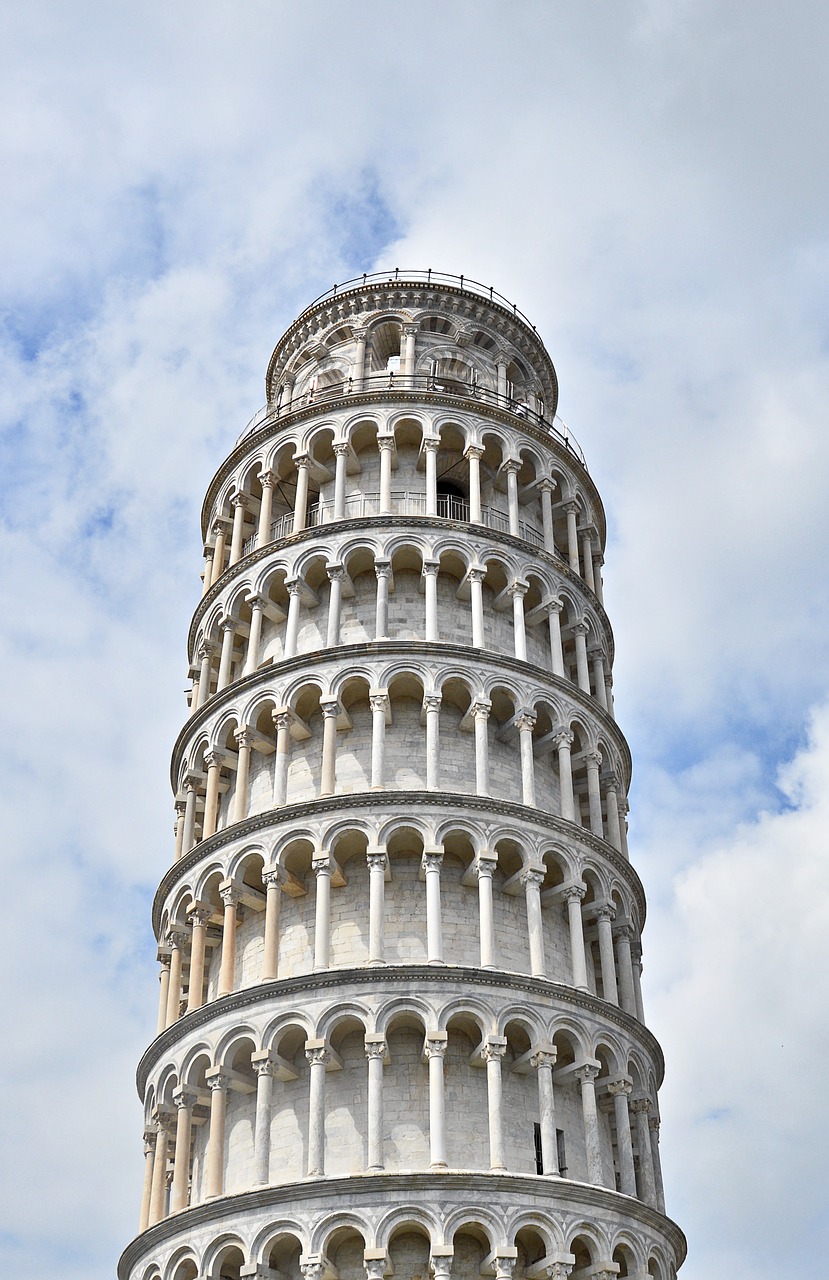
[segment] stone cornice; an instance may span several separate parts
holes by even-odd
[[[561,555],[554,555],[516,536],[481,525],[435,517],[386,514],[328,522],[324,527],[326,532],[332,531],[346,533],[367,528],[387,527],[393,529],[405,528],[447,530],[476,538],[481,534],[489,542],[511,546],[526,554],[529,547],[531,554],[553,568],[589,601],[604,629],[608,643],[608,661],[611,668],[615,657],[615,642],[609,618],[599,599],[579,574],[575,573]],[[285,546],[300,547],[320,536],[320,528],[316,526],[291,535],[249,553],[227,568],[199,601],[194,611],[189,630],[187,646],[188,660],[192,660],[196,632],[200,620],[225,587],[244,571]]]
[[[356,392],[293,410],[261,426],[237,443],[215,474],[208,487],[201,512],[202,538],[206,539],[214,501],[221,486],[251,449],[281,433],[286,426],[305,422],[315,417],[329,417],[342,407],[371,405],[375,403],[379,406],[420,404],[424,409],[437,407],[452,409],[462,417],[474,414],[519,430],[538,443],[546,445],[559,462],[572,468],[590,497],[603,545],[606,534],[606,518],[599,493],[587,470],[573,453],[560,444],[556,438],[527,419],[518,417],[494,405],[465,401],[460,409],[457,397],[431,392],[425,397],[421,392],[396,389],[384,392],[375,389],[367,392]]]
[[[407,964],[333,969],[260,983],[212,1000],[198,1009],[185,1014],[153,1040],[139,1062],[135,1078],[139,1095],[143,1100],[148,1075],[153,1065],[185,1035],[207,1026],[226,1013],[236,1013],[280,999],[328,991],[339,993],[348,985],[380,989],[398,984],[423,992],[445,984],[463,983],[466,991],[476,988],[486,988],[540,997],[548,1007],[564,1006],[590,1012],[615,1025],[647,1051],[655,1065],[657,1089],[661,1086],[664,1075],[664,1058],[658,1041],[646,1026],[618,1006],[564,984],[512,972],[482,969],[470,966]]]
[[[289,825],[331,813],[344,813],[354,810],[363,815],[369,805],[373,810],[389,808],[405,812],[407,808],[445,808],[456,814],[460,798],[465,813],[496,813],[548,831],[587,847],[604,859],[626,882],[636,898],[641,929],[646,921],[646,901],[641,881],[631,864],[608,843],[587,830],[559,817],[513,801],[441,791],[402,791],[386,790],[327,796],[264,811],[225,828],[197,844],[165,872],[154,898],[152,916],[153,930],[158,938],[164,900],[176,883],[203,859],[208,859],[225,845],[283,824]]]
[[[125,1280],[141,1259],[207,1223],[226,1223],[228,1218],[243,1217],[257,1210],[271,1211],[275,1220],[290,1214],[290,1207],[323,1198],[329,1203],[363,1202],[369,1196],[378,1198],[380,1208],[398,1192],[404,1192],[409,1202],[441,1203],[444,1195],[457,1189],[469,1193],[470,1204],[492,1203],[494,1196],[515,1193],[543,1211],[559,1210],[583,1217],[591,1210],[637,1222],[670,1243],[679,1266],[686,1257],[687,1243],[683,1232],[673,1220],[632,1197],[608,1189],[575,1181],[509,1173],[447,1171],[440,1173],[365,1173],[358,1177],[318,1178],[216,1198],[165,1218],[131,1241],[120,1257],[117,1273],[119,1280]]]

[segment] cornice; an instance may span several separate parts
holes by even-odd
[[[374,990],[401,985],[423,992],[443,985],[463,983],[466,990],[485,988],[511,993],[517,992],[543,999],[549,1008],[566,1007],[595,1015],[619,1028],[648,1053],[655,1067],[657,1089],[664,1079],[664,1059],[660,1043],[645,1025],[618,1006],[564,984],[517,973],[466,966],[410,964],[339,968],[260,983],[212,1000],[198,1009],[185,1014],[153,1040],[140,1059],[136,1073],[139,1098],[143,1099],[149,1073],[159,1060],[183,1038],[219,1020],[222,1016],[293,997],[330,991],[341,994],[345,987],[368,987]]]
[[[364,815],[368,806],[372,810],[425,808],[436,810],[441,806],[457,814],[460,799],[465,813],[493,813],[553,832],[565,839],[587,847],[598,855],[624,879],[636,900],[639,913],[640,930],[644,928],[646,917],[646,902],[642,884],[632,865],[607,842],[587,830],[556,816],[516,802],[444,791],[412,791],[386,790],[327,796],[264,811],[225,828],[197,844],[165,871],[154,897],[152,919],[154,934],[158,938],[164,900],[177,883],[203,859],[208,859],[231,841],[242,840],[283,824],[289,825],[328,814],[354,811]]]
[[[217,1226],[236,1216],[244,1217],[257,1210],[270,1210],[277,1220],[291,1208],[323,1198],[329,1203],[349,1204],[376,1197],[381,1207],[401,1191],[409,1201],[441,1204],[446,1193],[457,1190],[469,1193],[470,1204],[492,1203],[495,1195],[516,1194],[543,1211],[569,1211],[588,1219],[592,1210],[635,1221],[669,1242],[679,1267],[687,1255],[687,1240],[677,1223],[637,1199],[609,1189],[571,1180],[502,1172],[445,1172],[438,1173],[422,1172],[393,1174],[376,1172],[347,1177],[306,1179],[300,1182],[219,1197],[167,1217],[131,1241],[118,1261],[117,1280],[127,1280],[132,1269],[147,1255],[176,1240],[187,1237],[197,1228],[214,1222]]]

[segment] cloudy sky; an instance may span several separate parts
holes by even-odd
[[[606,595],[617,638],[616,704],[635,756],[630,845],[651,900],[645,943],[646,1006],[668,1060],[661,1107],[668,1208],[690,1236],[684,1280],[769,1280],[823,1272],[829,1252],[829,1096],[821,1063],[828,1050],[829,824],[828,318],[827,10],[813,0],[511,0],[152,2],[8,0],[0,7],[0,515],[4,1021],[2,1040],[0,1273],[36,1280],[107,1280],[138,1219],[142,1130],[132,1071],[153,1029],[157,984],[149,918],[150,894],[171,854],[170,748],[184,711],[186,625],[198,594],[200,501],[211,474],[263,397],[265,364],[280,333],[302,306],[332,283],[377,266],[429,267],[468,274],[512,296],[539,326],[559,371],[562,415],[583,445],[609,514]]]

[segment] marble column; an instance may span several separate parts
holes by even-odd
[[[340,713],[340,707],[337,699],[321,699],[320,704],[323,720],[322,756],[319,794],[321,797],[334,794],[336,787],[337,720]]]
[[[238,746],[238,760],[236,774],[233,819],[236,823],[244,821],[248,814],[250,757],[254,738],[254,733],[250,726],[242,725],[236,730],[234,735]]]
[[[439,786],[439,732],[441,697],[441,693],[426,693],[423,699],[423,708],[425,713],[426,725],[426,790],[437,790]]]
[[[651,1153],[654,1176],[656,1203],[656,1207],[661,1213],[665,1213],[665,1205],[664,1188],[661,1169],[661,1162],[659,1150],[659,1139],[660,1121],[657,1115],[650,1115],[648,1120],[651,1144]]]
[[[210,696],[211,675],[213,650],[214,646],[210,641],[203,640],[199,646],[198,653],[200,664],[200,669],[198,681],[198,698],[197,703],[198,707],[204,706]]]
[[[378,435],[377,442],[380,454],[379,509],[379,515],[392,514],[391,484],[393,453],[395,444],[394,435]]]
[[[536,1070],[539,1101],[539,1110],[542,1162],[542,1170],[545,1175],[560,1176],[558,1161],[553,1075],[553,1069],[557,1054],[556,1050],[551,1044],[535,1050],[530,1059],[531,1066]]]
[[[614,1004],[619,1004],[615,967],[612,933],[612,922],[615,916],[615,910],[611,904],[605,904],[600,906],[596,914],[599,947],[603,997],[607,1001]]]
[[[211,1092],[210,1115],[205,1164],[205,1199],[215,1198],[222,1195],[224,1182],[225,1125],[227,1094],[229,1079],[218,1067],[207,1072],[207,1084]]]
[[[556,481],[549,478],[544,478],[539,482],[538,487],[541,497],[542,525],[545,550],[550,554],[555,554],[554,525],[552,510],[552,495],[556,487]]]
[[[416,325],[403,325],[403,346],[401,364],[401,371],[405,379],[411,379],[415,371],[415,347],[418,330]]]
[[[347,462],[349,450],[348,442],[340,442],[333,445],[333,451],[335,455],[335,470],[333,519],[337,521],[345,518],[345,509],[347,474]]]
[[[262,877],[266,892],[263,953],[262,962],[261,981],[275,980],[279,975],[279,966],[278,962],[282,883],[284,876],[282,868],[276,867],[268,871],[264,871]]]
[[[491,709],[491,701],[484,699],[477,699],[470,705],[470,711],[474,718],[475,765],[476,779],[476,795],[489,796],[488,737],[488,720]]]
[[[482,585],[487,572],[484,567],[479,568],[471,568],[468,573],[470,588],[472,623],[472,647],[484,648],[484,622]]]
[[[307,522],[307,509],[311,460],[307,454],[298,456],[296,460],[297,475],[295,505],[292,526],[292,533],[295,534],[304,530]]]
[[[655,1180],[649,1123],[649,1114],[651,1106],[650,1098],[642,1096],[632,1099],[630,1107],[635,1119],[637,1149],[639,1158],[639,1175],[640,1179],[639,1198],[652,1207],[657,1208],[656,1184]]]
[[[568,561],[571,571],[576,574],[580,574],[578,539],[577,532],[577,514],[579,509],[577,501],[569,500],[564,505],[567,524]]]
[[[582,547],[582,576],[589,589],[594,590],[593,561],[593,547],[592,532],[590,528],[586,528],[581,531]]]
[[[233,516],[230,553],[228,567],[235,565],[242,556],[243,546],[244,523],[247,509],[248,495],[240,492],[232,497]]]
[[[587,779],[589,818],[591,832],[599,838],[604,837],[600,783],[600,772],[602,757],[600,751],[590,751],[585,753],[584,757]]]
[[[620,1189],[625,1195],[636,1196],[636,1185],[628,1100],[631,1092],[631,1082],[625,1078],[608,1082],[608,1091],[613,1099],[616,1126],[617,1148],[620,1176]]]
[[[384,787],[386,723],[389,710],[389,695],[386,689],[375,688],[369,691],[369,703],[372,715],[371,764],[371,789],[381,791]]]
[[[146,1129],[144,1135],[143,1147],[144,1161],[144,1170],[142,1186],[142,1194],[139,1221],[139,1232],[146,1230],[149,1224],[155,1148],[157,1136],[156,1130]]]
[[[386,1041],[381,1035],[367,1034],[365,1038],[365,1052],[367,1060],[368,1081],[367,1088],[367,1153],[366,1168],[371,1171],[381,1171],[384,1167],[383,1079],[384,1062],[388,1052]]]
[[[379,640],[388,639],[388,606],[391,571],[391,562],[387,560],[375,560],[375,572],[377,584],[376,599],[375,638]]]
[[[563,897],[567,907],[570,941],[573,985],[580,990],[588,990],[583,921],[581,904],[586,892],[585,885],[570,885],[564,890]]]
[[[333,869],[332,860],[327,851],[313,857],[311,865],[316,878],[315,924],[314,947],[314,971],[320,971],[329,968],[330,950],[330,902],[331,880]]]
[[[546,971],[544,949],[542,913],[540,892],[544,877],[544,868],[526,867],[521,874],[521,880],[524,886],[525,892],[530,958],[530,969],[533,977],[546,978]]]
[[[430,1167],[434,1170],[447,1168],[444,1083],[444,1060],[447,1044],[446,1032],[441,1036],[430,1036],[426,1039],[424,1051],[429,1063],[429,1107]]]
[[[385,850],[369,847],[366,854],[366,858],[369,874],[369,933],[368,964],[373,965],[381,965],[385,963],[384,954],[384,916],[385,882],[388,864],[387,855]]]
[[[170,1026],[177,1021],[180,1015],[182,977],[183,957],[183,950],[188,936],[182,929],[173,929],[167,935],[166,942],[170,952],[170,973],[168,991],[166,1015],[166,1027]]]
[[[504,1154],[502,1104],[502,1062],[506,1052],[507,1044],[506,1038],[489,1036],[486,1041],[481,1055],[486,1065],[487,1081],[488,1116],[490,1159],[490,1168],[494,1171],[502,1171],[506,1169]]]
[[[599,1073],[599,1066],[587,1063],[576,1069],[575,1075],[579,1082],[581,1090],[582,1112],[587,1163],[587,1181],[598,1186],[604,1185],[604,1177],[595,1089],[595,1080]]]
[[[507,478],[508,517],[510,534],[517,537],[520,533],[519,514],[518,481],[517,477],[521,466],[520,460],[509,459],[502,465]]]
[[[547,601],[551,656],[551,666],[553,674],[561,679],[565,678],[565,670],[561,632],[560,616],[563,608],[563,602],[558,599]]]
[[[224,911],[223,920],[220,969],[217,996],[229,995],[235,988],[235,960],[237,917],[239,899],[238,894],[238,887],[233,880],[224,880],[219,887],[219,892],[222,899]]]
[[[227,616],[220,624],[219,628],[222,634],[218,675],[216,693],[222,691],[231,682],[231,670],[236,630],[238,623],[236,619]]]
[[[622,843],[619,816],[618,779],[615,773],[609,771],[605,776],[605,792],[608,838],[609,842],[618,852],[622,852]]]
[[[529,806],[536,806],[535,792],[533,744],[532,732],[536,722],[536,716],[527,710],[516,715],[515,724],[519,734],[519,742],[522,784],[522,804]]]
[[[575,736],[566,728],[562,728],[555,732],[554,742],[558,755],[558,762],[560,797],[560,815],[564,820],[575,822],[575,801],[573,789],[571,758],[571,747]]]
[[[166,1112],[156,1112],[155,1117],[157,1132],[154,1154],[148,1225],[152,1226],[164,1217],[167,1179],[168,1155],[173,1122],[170,1114]]]
[[[631,940],[633,936],[633,929],[630,923],[624,921],[616,925],[613,931],[613,936],[616,946],[616,953],[618,961],[618,975],[619,1001],[623,1009],[633,1017],[637,1017],[637,1010],[631,950]]]
[[[211,586],[215,584],[225,570],[226,535],[224,523],[217,521],[213,527],[215,536],[212,565]]]
[[[176,1109],[176,1133],[173,1170],[170,1198],[170,1212],[174,1213],[186,1208],[188,1203],[192,1117],[196,1096],[192,1091],[180,1087],[173,1093],[173,1099]]]
[[[297,650],[302,590],[302,581],[298,578],[286,579],[285,585],[289,595],[289,601],[284,644],[284,659],[296,657]]]
[[[254,1129],[254,1185],[263,1186],[269,1184],[270,1148],[270,1129],[275,1065],[266,1050],[252,1055],[251,1061],[256,1074],[256,1095]]]
[[[329,1051],[326,1044],[319,1040],[308,1040],[305,1049],[310,1071],[307,1176],[324,1177],[325,1135],[325,1080]]]
[[[209,907],[200,905],[193,907],[188,916],[188,920],[191,925],[191,944],[187,1012],[202,1007],[203,1001],[207,926],[211,912]]]
[[[477,880],[478,890],[480,948],[480,964],[482,968],[490,969],[495,967],[494,960],[494,921],[493,878],[497,863],[497,855],[482,850],[475,858],[474,867]]]
[[[260,473],[259,479],[262,489],[262,495],[258,519],[256,547],[260,549],[270,544],[271,538],[272,510],[274,492],[279,479],[274,472],[267,470]]]
[[[591,692],[587,654],[586,639],[589,629],[585,622],[577,622],[571,629],[575,643],[577,674],[577,683],[579,688],[589,695]]]
[[[248,601],[251,611],[251,617],[246,656],[243,671],[244,676],[251,675],[257,670],[259,663],[263,617],[268,601],[262,596],[255,595],[250,597]]]
[[[425,516],[437,516],[437,459],[440,442],[440,437],[424,436],[423,443],[425,458],[426,481],[425,502]]]
[[[604,655],[600,646],[589,649],[587,656],[591,663],[593,675],[593,683],[595,687],[595,697],[602,709],[607,710],[607,701],[604,662]]]
[[[279,708],[272,713],[276,732],[273,799],[274,807],[281,807],[286,803],[288,774],[291,751],[291,733],[292,713],[286,708]]]
[[[159,999],[156,1035],[164,1031],[167,1025],[167,1007],[169,996],[169,991],[171,964],[171,958],[170,954],[159,949],[158,958],[160,966],[159,975]]]
[[[422,854],[422,866],[425,874],[426,888],[427,938],[427,962],[431,964],[443,964],[443,951],[441,913],[441,894],[440,877],[443,855],[441,850],[429,850]]]
[[[423,576],[425,600],[425,641],[430,642],[437,642],[439,638],[438,627],[438,595],[437,590],[439,567],[439,561],[423,560]]]
[[[332,564],[327,566],[327,574],[330,584],[327,625],[326,645],[329,649],[340,644],[342,587],[345,575],[343,564]]]
[[[524,598],[528,589],[528,583],[523,581],[514,581],[508,588],[508,592],[512,600],[513,609],[514,653],[517,660],[527,661],[526,631],[524,607]]]
[[[468,461],[469,471],[469,491],[470,521],[477,524],[482,522],[481,484],[480,477],[480,460],[484,451],[480,446],[469,445],[464,454]]]

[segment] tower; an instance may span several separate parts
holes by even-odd
[[[317,298],[279,340],[266,373],[267,406],[251,421],[210,484],[203,508],[205,586],[187,637],[192,687],[188,717],[174,746],[175,850],[153,904],[161,974],[158,1032],[138,1066],[138,1086],[145,1110],[145,1174],[139,1233],[120,1259],[119,1280],[413,1280],[530,1280],[591,1277],[672,1280],[685,1254],[683,1235],[664,1214],[658,1143],[662,1051],[644,1022],[639,977],[645,894],[627,855],[625,812],[631,757],[612,710],[613,635],[602,602],[603,507],[580,451],[556,418],[557,374],[532,324],[500,295],[461,277],[397,271],[361,278]]]

